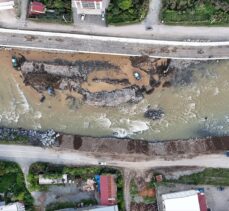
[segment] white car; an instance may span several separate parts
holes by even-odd
[[[84,21],[85,19],[85,14],[81,14],[81,21]]]
[[[104,161],[99,161],[98,164],[101,165],[106,165],[106,162]]]
[[[103,12],[102,11],[101,16],[102,21],[105,21],[105,12]]]

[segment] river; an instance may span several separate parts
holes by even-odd
[[[155,90],[152,94],[145,96],[144,100],[137,104],[126,104],[115,107],[94,107],[81,103],[77,109],[66,104],[62,94],[58,92],[56,97],[47,96],[44,103],[39,103],[39,98],[37,93],[29,87],[24,86],[19,73],[12,69],[10,61],[11,53],[7,52],[1,52],[0,71],[0,125],[10,127],[20,127],[38,129],[47,129],[52,128],[55,130],[70,133],[93,136],[108,136],[114,133],[120,137],[128,136],[132,138],[137,138],[151,140],[159,140],[183,138],[191,138],[213,135],[229,135],[229,70],[229,61],[219,61],[197,64],[187,71],[183,70],[175,74],[173,81],[173,85],[169,88]],[[165,112],[165,116],[161,120],[155,121],[144,118],[144,113],[149,105],[152,108],[160,108]]]

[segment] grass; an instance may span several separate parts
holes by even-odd
[[[15,202],[17,201],[21,201],[25,204],[26,210],[33,210],[33,199],[31,195],[28,190],[27,190],[25,185],[24,176],[20,168],[16,163],[10,162],[0,161],[0,192],[5,194],[4,195],[4,201],[7,203]]]
[[[124,187],[122,174],[119,170],[111,168],[103,167],[73,167],[60,165],[56,165],[47,163],[35,163],[30,166],[28,180],[30,184],[30,190],[33,191],[46,191],[50,187],[47,185],[39,185],[38,180],[39,174],[43,174],[45,178],[46,177],[60,177],[64,174],[67,174],[74,179],[75,178],[82,179],[86,181],[88,178],[92,178],[96,175],[107,174],[112,174],[116,175],[117,193],[117,198],[119,209],[120,211],[124,211],[125,210],[125,206],[123,188]]]
[[[180,177],[178,180],[167,180],[166,182],[180,183],[184,184],[203,185],[225,186],[229,186],[229,169],[213,168],[208,168],[203,171],[204,172],[196,173],[191,175],[185,176]]]
[[[187,0],[186,4],[186,6],[184,2],[181,7],[179,4],[180,1],[176,0],[163,0],[163,7],[161,13],[161,20],[162,20],[167,24],[172,24],[177,25],[175,24],[190,25],[225,25],[229,24],[229,12],[225,10],[223,6],[221,7],[216,7],[215,2],[212,0],[200,1],[194,1],[194,3],[190,5]],[[174,5],[178,5],[175,8],[171,6],[170,2],[173,2]],[[228,4],[229,3],[225,0],[224,1],[224,3]]]
[[[146,16],[148,12],[149,4],[149,0],[111,0],[111,1],[107,10],[107,23],[113,25],[124,25],[137,23],[143,21]]]

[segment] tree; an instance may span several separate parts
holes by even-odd
[[[118,0],[118,5],[120,9],[125,10],[129,9],[132,5],[132,0]]]

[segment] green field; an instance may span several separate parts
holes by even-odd
[[[0,193],[4,193],[4,200],[8,203],[19,201],[25,202],[24,203],[26,207],[26,210],[33,210],[33,199],[29,192],[28,191],[25,186],[24,176],[20,168],[16,163],[10,162],[0,161]]]
[[[229,24],[229,0],[207,0],[203,1],[199,0],[162,0],[161,19],[165,24],[172,24],[195,25],[225,25]]]
[[[204,185],[224,186],[229,186],[229,169],[212,168],[208,168],[203,171],[204,172],[196,173],[191,175],[185,176],[180,177],[178,180],[169,180],[165,182],[181,183],[183,184]]]

